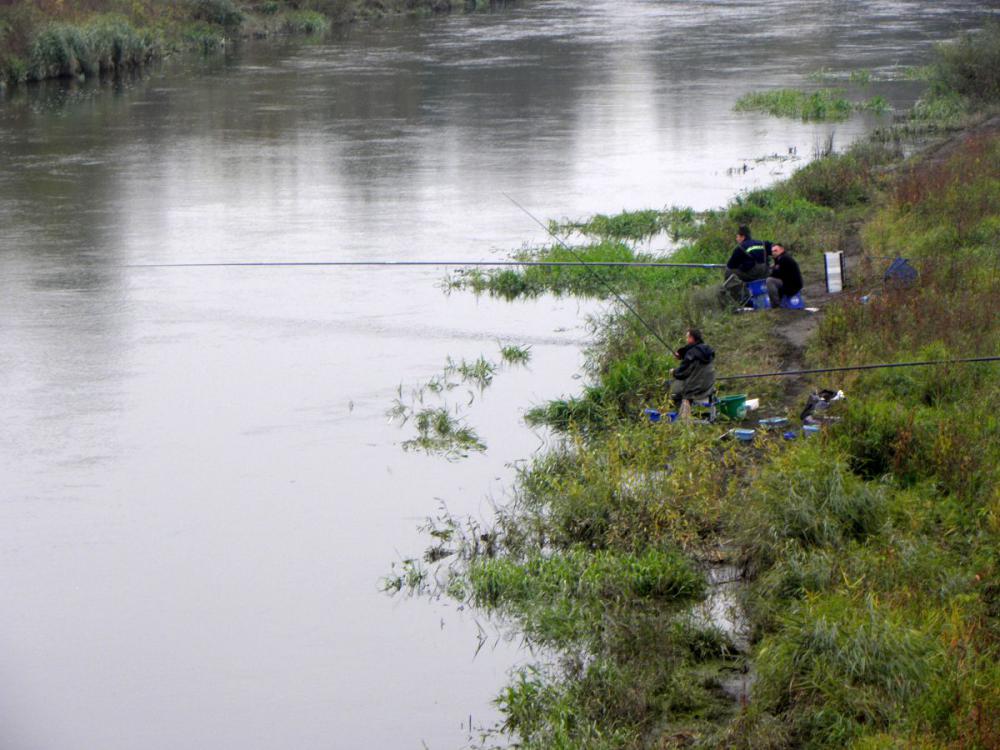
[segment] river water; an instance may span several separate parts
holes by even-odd
[[[495,14],[394,23],[312,43],[249,45],[213,62],[176,62],[128,83],[39,86],[0,103],[0,743],[4,750],[300,749],[457,747],[473,726],[496,719],[489,702],[520,655],[514,645],[492,641],[476,656],[476,619],[443,604],[390,600],[377,589],[391,562],[423,548],[416,525],[440,506],[486,518],[512,476],[511,464],[535,451],[542,441],[519,421],[524,407],[575,390],[590,305],[548,299],[510,304],[440,291],[441,270],[251,269],[145,269],[130,264],[236,260],[485,259],[544,237],[500,192],[504,190],[544,219],[673,204],[710,208],[803,162],[753,159],[775,154],[807,157],[832,133],[842,146],[876,124],[870,117],[835,125],[811,125],[731,112],[732,101],[749,89],[802,84],[818,68],[838,75],[860,67],[887,78],[924,59],[931,44],[980,23],[990,6],[980,2],[550,0]],[[490,450],[453,463],[400,449],[409,433],[384,419],[397,390],[438,373],[447,357],[497,357],[498,340],[531,346],[530,367],[500,372],[493,386],[464,409]],[[913,101],[917,85],[900,80],[871,87],[900,108]]]

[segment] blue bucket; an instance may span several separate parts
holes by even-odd
[[[765,279],[751,281],[746,283],[751,298],[751,302],[755,310],[768,309],[771,307]]]
[[[805,303],[801,296],[801,293],[797,293],[789,297],[781,297],[780,307],[785,309],[800,310],[805,309]]]

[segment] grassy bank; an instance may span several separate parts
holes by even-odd
[[[748,445],[720,439],[728,426],[648,424],[640,409],[663,404],[665,374],[674,361],[650,331],[621,309],[598,321],[583,393],[536,409],[532,417],[564,434],[562,446],[530,461],[491,528],[446,516],[431,523],[435,555],[407,561],[389,587],[451,597],[491,614],[551,657],[516,673],[498,699],[506,731],[522,748],[813,748],[986,750],[1000,746],[1000,377],[996,364],[877,371],[752,385],[767,414],[796,418],[810,387],[844,388],[849,397],[818,437],[788,441],[767,432]],[[890,136],[815,161],[781,184],[738,197],[724,209],[698,214],[677,209],[598,217],[568,227],[589,240],[588,258],[627,257],[629,242],[666,229],[682,239],[676,258],[704,263],[724,260],[739,222],[791,248],[811,280],[818,278],[819,251],[838,248],[851,254],[850,289],[826,302],[805,345],[793,344],[784,331],[808,319],[793,311],[737,316],[717,303],[715,274],[679,270],[609,276],[663,339],[679,343],[684,328],[696,324],[719,353],[716,369],[726,374],[776,369],[789,363],[824,366],[1000,354],[1000,121],[992,114],[999,34],[993,30],[941,50],[920,119],[939,101],[956,101],[969,129],[906,160]],[[475,274],[455,282],[481,292],[515,297],[551,290],[566,294],[604,295],[584,271],[532,268],[520,273]],[[722,561],[739,569],[746,642],[697,607],[717,595],[713,575]],[[885,284],[882,272],[894,255],[906,256],[921,273],[916,284]],[[560,248],[539,248],[532,257],[559,257]]]
[[[505,0],[268,0],[264,2],[239,2],[235,0],[18,0],[0,6],[0,86],[52,78],[93,76],[140,68],[153,60],[179,51],[213,52],[240,38],[259,38],[284,34],[322,34],[335,25],[399,14],[424,15],[461,11],[482,11],[508,4]]]

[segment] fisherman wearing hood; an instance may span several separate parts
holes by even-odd
[[[715,356],[714,350],[704,342],[700,331],[692,328],[687,331],[687,344],[673,354],[682,361],[672,372],[673,379],[670,385],[670,396],[675,405],[686,401],[690,402],[709,398],[714,390],[715,382],[714,360]]]

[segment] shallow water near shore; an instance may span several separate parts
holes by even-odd
[[[588,2],[553,0],[495,14],[400,22],[355,30],[319,43],[248,44],[211,64],[174,62],[122,86],[66,84],[39,86],[0,102],[0,379],[4,417],[0,438],[0,746],[10,750],[166,748],[460,747],[473,725],[497,719],[489,702],[520,655],[515,645],[492,640],[475,656],[480,623],[454,607],[388,599],[377,586],[392,561],[423,549],[417,525],[440,507],[487,518],[513,475],[512,463],[530,457],[544,442],[519,421],[524,407],[577,390],[587,317],[601,306],[548,298],[513,304],[442,292],[435,269],[141,269],[130,264],[236,260],[487,259],[546,237],[500,193],[508,192],[543,220],[682,203],[704,209],[791,172],[834,134],[841,147],[878,125],[871,115],[836,124],[807,124],[732,112],[733,101],[749,89],[808,85],[806,75],[822,68],[837,76],[861,67],[884,79],[925,60],[930,44],[980,24],[989,6],[979,2]],[[468,407],[462,391],[453,398],[490,448],[456,463],[400,449],[410,432],[384,419],[399,384],[419,383],[439,372],[448,356],[499,359],[498,340],[532,347],[529,367],[507,369]],[[905,108],[919,92],[919,84],[895,79],[858,90]]]

